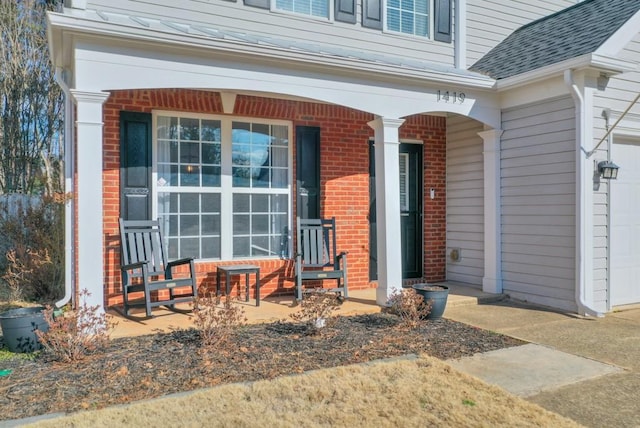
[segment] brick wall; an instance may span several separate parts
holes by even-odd
[[[321,215],[327,217],[335,216],[338,230],[338,251],[349,251],[349,289],[359,289],[373,286],[368,281],[369,237],[369,139],[373,137],[373,130],[366,124],[374,118],[371,114],[338,106],[238,95],[233,115],[250,117],[288,120],[292,122],[293,130],[299,125],[321,127]],[[192,90],[133,90],[129,91],[114,91],[104,105],[104,211],[106,304],[111,305],[121,302],[120,288],[118,221],[120,207],[119,182],[119,111],[150,112],[154,109],[222,114],[222,105],[218,93]],[[400,130],[400,137],[424,142],[425,233],[424,262],[424,279],[429,281],[442,280],[445,276],[445,200],[445,118],[428,116],[409,117]],[[261,267],[261,296],[293,292],[293,264],[289,261],[268,259],[251,261]],[[197,262],[199,283],[209,286],[215,285],[215,262]],[[436,188],[436,200],[429,199],[429,188]]]

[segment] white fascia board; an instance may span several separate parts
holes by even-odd
[[[48,46],[49,52],[53,67],[61,67],[63,66],[61,58],[62,58],[62,54],[61,50],[63,49],[61,41],[62,37],[62,32],[59,28],[55,28],[50,21],[52,13],[47,11],[47,34]]]
[[[565,70],[582,70],[591,69],[598,70],[609,75],[613,75],[636,70],[638,65],[632,62],[619,59],[605,55],[590,53],[531,71],[497,81],[496,85],[499,92],[538,82],[554,76],[562,76]]]
[[[310,55],[303,52],[263,45],[248,43],[241,41],[206,37],[191,33],[170,33],[146,28],[129,26],[86,19],[80,17],[51,13],[49,25],[56,31],[69,32],[100,37],[127,39],[135,42],[143,41],[193,49],[215,50],[236,56],[243,56],[250,55],[273,59],[282,62],[313,65],[335,69],[354,70],[392,77],[414,80],[414,83],[421,82],[428,82],[462,86],[470,88],[489,90],[495,88],[495,80],[481,76],[469,76],[452,74],[435,70],[422,70],[396,66],[380,63],[373,63],[355,58],[338,58],[328,55],[318,54]]]
[[[597,54],[609,56],[615,56],[619,54],[633,38],[638,34],[638,30],[640,27],[640,12],[637,12],[628,20],[608,39],[595,51]]]

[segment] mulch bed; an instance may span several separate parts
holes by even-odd
[[[8,420],[56,412],[69,412],[103,407],[221,384],[269,379],[316,369],[338,366],[409,354],[423,353],[445,360],[523,344],[521,341],[446,319],[427,320],[414,330],[400,329],[397,316],[379,313],[364,315],[336,317],[334,324],[325,328],[322,334],[309,335],[304,325],[285,322],[244,326],[224,348],[207,354],[200,351],[200,333],[194,329],[112,340],[106,350],[73,364],[63,364],[50,361],[42,354],[31,360],[12,358],[0,361],[0,370],[11,369],[11,374],[0,378],[0,420]]]

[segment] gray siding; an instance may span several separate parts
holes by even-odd
[[[577,0],[512,0],[508,1],[498,0],[468,0],[467,13],[467,65],[472,65],[516,29],[526,24],[575,4]]]
[[[608,215],[608,180],[602,180],[599,190],[595,192],[594,201],[594,302],[597,308],[605,309],[607,302],[608,263],[607,254],[609,222]],[[609,82],[605,91],[597,93],[594,102],[594,146],[606,134],[605,123],[601,112],[606,108],[611,110],[611,124],[613,124],[627,108],[640,91],[640,72],[632,72],[612,77]],[[640,64],[640,35],[637,35],[622,51],[618,57]],[[635,104],[625,118],[623,123],[634,123],[635,133],[640,127],[640,104]],[[605,141],[594,155],[594,160],[607,160],[608,145]],[[624,124],[616,130],[624,132]]]
[[[450,116],[447,120],[447,143],[446,160],[447,182],[447,256],[452,248],[460,248],[462,259],[458,262],[453,262],[447,257],[447,279],[481,286],[484,273],[484,189],[483,166],[483,141],[477,134],[483,130],[482,123],[460,116]]]
[[[333,22],[287,13],[281,13],[244,5],[242,0],[237,1],[169,0],[153,0],[154,8],[150,7],[148,2],[125,0],[88,0],[88,7],[132,16],[147,17],[175,22],[196,23],[200,25],[262,36],[271,36],[311,43],[332,45],[338,48],[354,49],[370,53],[396,56],[424,61],[426,59],[435,63],[446,65],[453,65],[454,43],[444,43],[417,37],[386,33],[379,30],[362,27],[360,14],[362,0],[357,1],[358,18],[356,24]]]
[[[569,310],[576,310],[575,297],[575,129],[574,101],[569,97],[504,110],[502,118],[503,134],[501,144],[501,202],[503,287],[505,292],[515,298]]]

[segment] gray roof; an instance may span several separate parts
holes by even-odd
[[[470,70],[488,75],[496,79],[503,79],[586,54],[594,52],[640,9],[640,0],[587,0],[526,25],[518,29],[473,65]]]

